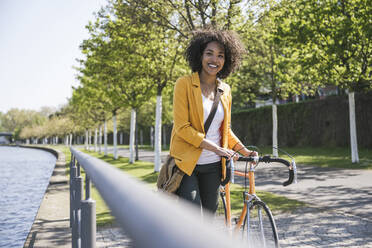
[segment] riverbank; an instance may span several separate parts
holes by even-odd
[[[66,166],[65,168],[66,161],[65,156],[62,152],[47,148],[25,146],[25,147],[41,149],[51,152],[56,155],[57,159],[50,181],[35,219],[23,248],[42,247],[71,247],[71,235],[69,217],[69,189],[68,178],[66,174]]]

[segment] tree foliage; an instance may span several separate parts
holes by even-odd
[[[293,53],[297,57],[296,62],[302,67],[302,72],[308,74],[308,79],[312,82],[320,82],[323,84],[333,84],[354,91],[370,90],[372,86],[372,44],[371,40],[372,34],[371,22],[372,16],[372,6],[369,0],[353,0],[309,1],[301,0],[297,1],[285,0],[281,2],[282,13],[274,19],[278,25],[277,34],[278,39],[291,45]]]
[[[13,132],[14,132],[15,139],[16,138],[18,138],[20,133],[23,128],[27,126],[38,125],[42,125],[47,119],[48,118],[41,113],[37,111],[33,110],[29,110],[13,108],[1,116],[1,125],[4,131]]]

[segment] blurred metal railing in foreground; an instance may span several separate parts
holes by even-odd
[[[191,248],[200,247],[244,247],[238,240],[233,240],[228,231],[217,230],[213,225],[213,219],[205,215],[202,222],[200,214],[194,207],[181,201],[177,201],[163,193],[153,191],[145,184],[127,175],[118,169],[101,160],[88,155],[71,147],[72,160],[71,165],[71,213],[71,223],[73,240],[72,247],[95,247],[95,223],[95,203],[90,197],[89,185],[91,179],[110,209],[116,220],[131,238],[135,247],[176,247],[180,248],[187,247]],[[86,200],[79,202],[82,198],[82,179],[80,175],[80,165],[84,168],[87,178]]]

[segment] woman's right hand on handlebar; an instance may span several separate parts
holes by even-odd
[[[228,158],[226,159],[230,159],[234,154],[234,151],[224,148],[221,147],[206,139],[205,139],[201,142],[200,147],[202,148],[213,152],[217,154],[218,156]],[[235,160],[235,157],[234,158]]]
[[[238,154],[235,154],[234,151],[220,147],[219,147],[215,153],[221,157],[224,157],[229,160],[233,157],[233,158],[235,162],[238,158],[239,157]]]

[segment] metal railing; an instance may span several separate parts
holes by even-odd
[[[70,147],[72,158],[70,171],[71,175],[70,186],[71,191],[70,214],[70,223],[72,230],[72,247],[95,247],[96,233],[95,203],[90,197],[90,179],[92,181],[115,217],[117,222],[126,232],[130,237],[135,247],[182,247],[244,247],[238,240],[234,240],[230,232],[221,228],[215,228],[214,219],[205,214],[202,219],[199,211],[191,205],[159,192],[155,192],[146,185],[105,162]],[[84,169],[87,176],[85,181],[86,187],[85,200],[82,200],[83,182],[80,172],[80,165]]]
[[[90,189],[90,182],[89,175],[86,175],[85,180],[85,200],[83,200],[83,180],[81,176],[81,170],[80,165],[72,151],[74,148],[70,148],[71,152],[70,175],[70,226],[72,230],[72,248],[89,247],[95,247],[96,239],[96,222],[95,201],[91,198]]]

